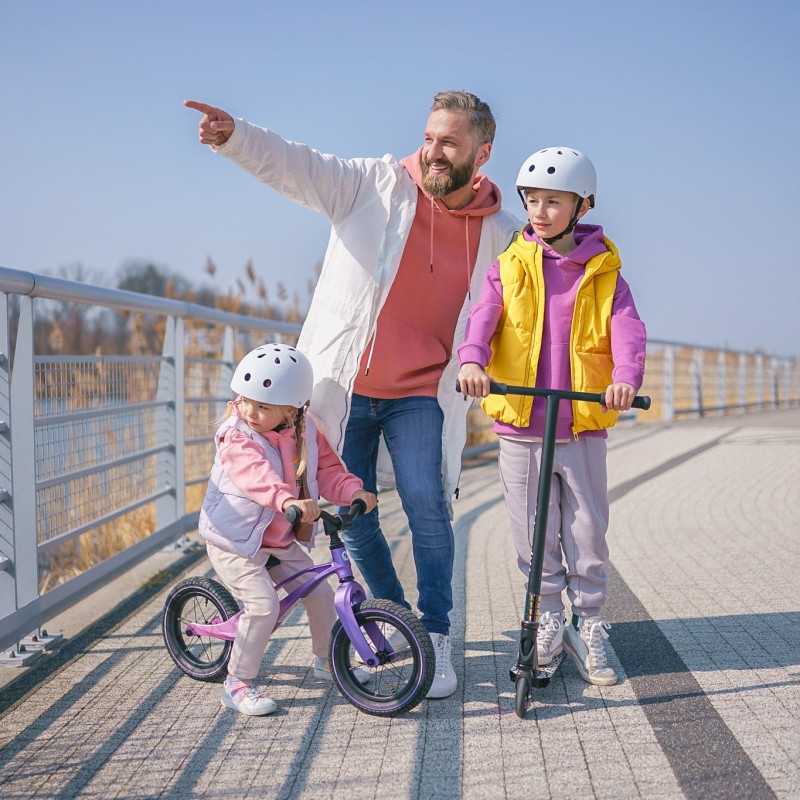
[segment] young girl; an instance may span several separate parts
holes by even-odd
[[[628,410],[643,380],[646,335],[628,286],[619,273],[621,263],[616,248],[599,226],[576,224],[594,205],[596,174],[590,159],[570,147],[539,150],[523,163],[516,183],[531,222],[488,271],[479,303],[472,309],[464,342],[459,348],[461,390],[468,396],[483,397],[483,409],[496,420],[494,430],[500,437],[499,468],[519,566],[528,575],[544,423],[544,398],[489,395],[489,376],[507,384],[588,392],[605,392],[606,408],[594,403],[560,403],[541,591],[541,618],[537,640],[538,664],[547,665],[565,646],[586,681],[600,685],[614,684],[618,678],[607,662],[604,643],[609,625],[600,617],[607,590],[606,574],[608,510],[605,429],[615,424],[618,410]],[[567,594],[579,626],[564,628],[563,588]]]
[[[348,472],[306,411],[313,385],[313,372],[308,359],[293,347],[282,344],[265,344],[246,354],[236,368],[230,386],[237,395],[215,435],[216,455],[197,528],[206,541],[209,560],[222,582],[244,607],[233,646],[221,699],[222,705],[249,715],[264,715],[276,711],[276,703],[253,686],[279,610],[279,600],[273,584],[313,564],[296,540],[312,541],[312,525],[319,515],[319,493],[336,505],[347,505],[357,498],[364,501],[369,512],[376,506],[376,495],[363,490],[362,481]],[[332,680],[327,655],[331,629],[336,620],[333,589],[324,581],[303,602],[308,615],[317,678]],[[294,530],[282,514],[288,505],[296,505],[303,514]],[[281,561],[267,573],[266,563],[272,555]]]

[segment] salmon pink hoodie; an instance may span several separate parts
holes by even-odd
[[[455,325],[466,297],[477,254],[483,217],[499,210],[501,203],[500,191],[491,180],[479,173],[473,186],[476,195],[468,206],[454,211],[426,194],[422,186],[421,149],[400,162],[418,186],[418,197],[414,219],[394,282],[378,317],[376,329],[362,357],[354,388],[354,393],[375,398],[388,399],[412,396],[437,396],[438,382],[452,354]]]

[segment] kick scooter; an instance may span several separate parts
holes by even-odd
[[[539,623],[540,594],[555,446],[556,426],[560,400],[595,402],[605,406],[605,394],[590,393],[511,386],[491,381],[489,393],[546,397],[546,407],[531,558],[525,604],[524,617],[521,623],[520,641],[517,663],[510,670],[510,678],[515,684],[515,710],[518,717],[524,718],[531,702],[533,689],[547,686],[559,667],[564,657],[563,651],[545,666],[539,667],[536,643]],[[650,397],[640,396],[634,399],[632,406],[646,411],[650,406]]]
[[[420,620],[409,610],[389,600],[368,600],[362,586],[354,579],[350,559],[338,532],[351,526],[353,520],[367,508],[361,500],[356,500],[348,513],[330,514],[321,510],[324,531],[330,541],[331,560],[290,576],[274,586],[289,592],[281,600],[275,630],[281,625],[295,604],[332,575],[340,579],[335,594],[335,608],[339,618],[332,630],[329,653],[332,677],[337,687],[347,700],[365,713],[390,717],[406,712],[418,705],[430,689],[435,673],[435,654],[430,637]],[[219,582],[206,577],[191,577],[174,586],[166,600],[162,620],[163,637],[170,656],[179,669],[194,679],[208,681],[220,680],[226,673],[241,611],[233,597]],[[286,512],[287,521],[294,523],[300,518],[299,508],[290,505]],[[286,586],[305,576],[304,582],[290,590]],[[272,557],[266,568],[281,563]],[[362,684],[364,671],[370,677]]]

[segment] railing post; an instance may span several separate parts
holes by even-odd
[[[792,400],[796,405],[800,400],[800,358],[796,357],[792,359],[792,387],[793,385],[792,394]]]
[[[692,363],[694,371],[693,399],[699,417],[704,417],[702,383],[703,361],[703,351],[700,349],[695,349]]]
[[[33,335],[33,299],[28,296],[20,296],[20,311],[14,355],[13,374],[10,384],[10,414],[9,425],[12,477],[10,493],[10,503],[13,517],[13,573],[15,585],[16,608],[20,609],[38,598],[38,536],[35,483],[34,414],[34,358]],[[8,370],[7,362],[2,369]]]
[[[740,409],[743,411],[747,410],[747,398],[746,394],[747,378],[747,362],[746,355],[740,352],[738,356],[738,401]]]
[[[16,596],[14,574],[15,570],[14,533],[13,516],[10,504],[12,481],[11,445],[9,435],[10,405],[10,374],[8,314],[8,295],[3,292],[0,297],[0,490],[2,497],[0,504],[0,620],[16,611]]]
[[[675,379],[674,372],[674,350],[672,345],[666,345],[664,349],[663,362],[663,385],[662,389],[663,395],[663,419],[667,421],[674,421],[674,383]]]
[[[758,410],[764,410],[764,394],[763,371],[763,364],[764,360],[762,354],[757,354],[755,360],[755,394]]]
[[[782,364],[781,375],[783,387],[783,401],[782,406],[788,409],[791,405],[791,381],[790,364],[789,359],[783,359]]]
[[[235,329],[231,326],[226,326],[223,331],[221,362],[219,372],[219,386],[217,396],[230,396],[231,393],[230,384],[233,375],[235,355]],[[220,416],[225,410],[224,405],[219,412]]]
[[[770,361],[769,382],[770,392],[770,408],[774,409],[778,407],[779,395],[778,374],[777,369],[778,363],[776,358],[771,358]]]
[[[183,318],[170,316],[166,320],[162,358],[157,390],[157,400],[167,402],[158,409],[156,430],[158,435],[164,436],[169,446],[167,450],[159,454],[157,461],[157,489],[169,488],[170,492],[156,500],[156,529],[160,530],[182,518],[185,512],[184,398],[185,392]]]

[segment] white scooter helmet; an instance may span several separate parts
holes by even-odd
[[[231,389],[237,394],[254,401],[274,405],[286,405],[302,408],[310,401],[313,385],[313,369],[307,358],[292,346],[279,343],[268,343],[260,346],[246,354],[237,366],[230,384]]]
[[[595,206],[596,186],[596,170],[590,159],[581,152],[569,147],[548,147],[529,156],[520,168],[516,184],[518,191],[524,202],[524,189],[537,188],[571,192],[582,198],[589,198],[591,207]]]

